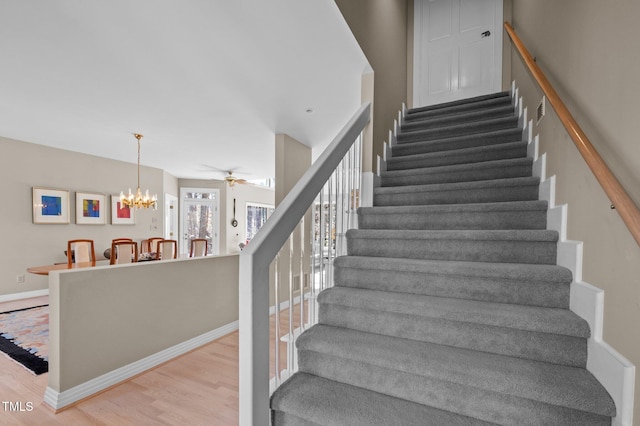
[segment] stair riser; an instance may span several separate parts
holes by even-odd
[[[443,127],[453,125],[476,122],[482,120],[509,117],[514,116],[513,108],[508,106],[504,107],[493,108],[489,110],[475,111],[463,113],[444,114],[436,117],[431,117],[419,119],[416,117],[412,117],[404,121],[401,125],[401,132],[407,132],[425,130],[430,130],[439,127]]]
[[[485,107],[489,104],[497,102],[511,102],[511,94],[508,92],[503,92],[494,94],[482,95],[477,97],[453,101],[435,105],[431,105],[420,107],[412,108],[407,111],[409,115],[428,112],[429,113],[437,111],[450,110],[460,108],[481,108]]]
[[[479,152],[457,152],[453,151],[443,155],[393,157],[387,160],[387,170],[398,170],[417,169],[431,167],[457,165],[490,161],[523,158],[527,157],[527,147],[525,143],[503,147],[493,146]]]
[[[530,163],[529,165],[518,165],[481,169],[475,169],[444,173],[432,173],[416,174],[409,176],[395,176],[388,174],[382,174],[382,187],[427,184],[447,183],[477,181],[518,177],[524,177],[531,176],[532,172],[532,167]]]
[[[399,214],[359,214],[358,219],[359,229],[399,229],[422,230],[442,230],[449,229],[453,230],[476,229],[487,230],[546,229],[546,212],[540,211],[508,211],[494,212],[449,212],[422,214],[418,213],[414,214],[405,213]]]
[[[538,282],[519,280],[481,277],[422,273],[415,272],[345,268],[334,266],[334,280],[336,286],[414,294],[492,302],[569,309],[569,283]]]
[[[503,424],[549,425],[553,424],[572,425],[599,425],[610,424],[610,419],[597,415],[491,391],[461,385],[430,377],[412,375],[398,370],[376,366],[362,362],[337,357],[312,351],[299,351],[300,370],[310,374],[396,397],[448,411],[455,412],[486,421]],[[345,370],[350,372],[349,376],[344,374]]]
[[[408,132],[402,132],[397,135],[397,141],[399,144],[420,141],[426,141],[474,134],[516,128],[518,124],[516,118],[509,118],[507,119],[498,119],[494,121],[481,122],[473,123],[462,126],[456,126],[444,127],[428,130],[424,130]]]
[[[416,259],[443,260],[538,264],[555,264],[557,243],[552,241],[530,241],[508,240],[499,241],[460,239],[433,239],[421,238],[412,239],[390,238],[383,239],[369,238],[360,238],[352,233],[347,236],[348,255]]]
[[[459,105],[457,106],[440,108],[423,111],[413,110],[408,111],[404,118],[406,122],[416,121],[439,117],[448,115],[469,113],[477,111],[482,111],[486,109],[501,107],[512,105],[510,97],[502,97],[484,101]]]
[[[319,310],[319,323],[321,324],[379,334],[433,343],[538,361],[574,367],[584,368],[586,364],[586,339],[575,337],[500,327],[435,318],[349,307],[332,304],[321,303]]]
[[[321,426],[319,424],[302,419],[299,417],[288,414],[281,411],[272,411],[271,426]]]
[[[538,199],[538,185],[531,185],[529,186],[522,186],[498,188],[485,188],[461,190],[441,191],[433,191],[402,193],[374,193],[374,205],[379,206],[422,205],[447,204],[474,203],[507,202],[514,201],[529,201]]]
[[[307,426],[333,425],[338,426],[370,426],[374,425],[395,426],[417,425],[428,426],[491,426],[487,422],[371,391],[332,381],[314,375],[298,372],[272,395],[271,406],[274,411],[283,411],[292,416],[284,425]],[[297,419],[303,420],[296,424]],[[283,418],[278,416],[277,421]]]
[[[392,149],[393,157],[396,158],[403,156],[427,153],[440,152],[462,149],[473,148],[522,141],[522,132],[519,128],[505,131],[483,134],[460,137],[427,142],[421,142],[405,143],[401,145],[395,144]]]

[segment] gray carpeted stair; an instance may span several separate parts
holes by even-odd
[[[408,206],[382,206],[359,209],[358,220],[361,228],[366,229],[497,229],[546,229],[547,201],[523,201],[488,203],[462,204],[444,204]]]
[[[374,189],[374,206],[358,209],[359,228],[347,232],[348,255],[334,259],[334,286],[318,295],[319,323],[302,333],[297,342],[299,370],[274,393],[271,403],[273,425],[468,425],[472,424],[539,425],[608,425],[616,412],[612,399],[586,368],[589,325],[569,310],[571,271],[556,265],[558,233],[546,229],[547,202],[538,200],[539,179],[532,176],[532,165],[507,92],[495,94],[407,111],[379,187]]]

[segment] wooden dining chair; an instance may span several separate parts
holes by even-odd
[[[113,242],[128,241],[133,241],[132,238],[114,238],[116,239],[112,239],[112,244]]]
[[[164,238],[158,237],[151,237],[151,238],[143,240],[141,243],[140,248],[140,253],[146,253],[157,252],[157,245],[158,241],[164,240]]]
[[[191,240],[190,247],[190,257],[199,257],[206,256],[208,251],[208,243],[207,239],[201,238],[195,238]]]
[[[118,264],[133,263],[138,261],[138,247],[137,242],[133,241],[117,241],[112,243],[111,249],[110,264]]]
[[[177,257],[177,240],[161,240],[157,242],[157,260],[176,259]]]
[[[67,244],[67,264],[70,269],[74,263],[90,263],[94,266],[96,261],[94,245],[94,241],[89,239],[78,239],[74,240],[69,240]]]

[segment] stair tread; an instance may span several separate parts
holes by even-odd
[[[590,330],[588,324],[574,313],[565,309],[497,303],[482,301],[459,299],[364,289],[343,287],[334,287],[322,291],[318,296],[318,303],[345,306],[350,308],[395,313],[404,315],[437,319],[536,332],[586,338],[590,337]]]
[[[488,212],[511,211],[526,211],[530,210],[545,211],[548,209],[548,202],[539,200],[532,200],[528,201],[512,201],[504,202],[456,204],[421,205],[403,206],[384,206],[362,207],[358,208],[358,214],[363,214],[396,215],[404,213],[411,214],[445,213],[454,212]]]
[[[299,371],[282,384],[274,393],[271,400],[271,408],[291,414],[308,421],[323,425],[378,426],[401,426],[412,425],[437,426],[444,425],[453,426],[490,425],[490,423],[383,394],[305,373]]]
[[[527,185],[539,185],[540,179],[537,177],[518,177],[516,178],[508,178],[461,182],[429,184],[413,185],[406,185],[379,187],[374,188],[374,194],[393,194],[417,192],[444,191],[451,190],[460,190],[486,188],[492,188],[511,187]]]
[[[414,127],[428,126],[431,128],[446,126],[456,122],[461,124],[463,122],[468,123],[486,120],[486,119],[510,116],[513,117],[514,113],[513,107],[509,104],[504,105],[494,105],[487,108],[474,110],[460,111],[452,111],[446,114],[417,116],[419,115],[411,115],[404,120],[400,127],[401,131],[406,131]]]
[[[516,127],[518,123],[518,118],[515,116],[492,118],[487,120],[483,120],[449,125],[431,129],[409,130],[401,130],[398,135],[397,140],[399,144],[404,142],[401,140],[405,137],[414,137],[418,135],[423,135],[428,137],[429,135],[438,134],[445,132],[450,132],[454,133],[460,131],[479,132],[477,133],[486,132],[483,128],[492,127],[502,127],[507,126],[512,127]]]
[[[432,105],[422,107],[412,108],[407,111],[407,114],[412,114],[426,111],[430,111],[442,109],[457,106],[477,103],[488,100],[497,99],[511,99],[511,91],[503,91],[490,94],[477,96],[475,97],[463,99]]]
[[[396,163],[400,163],[409,161],[430,160],[443,158],[447,158],[453,156],[464,156],[477,154],[483,152],[489,152],[500,151],[506,149],[519,147],[528,145],[526,141],[517,141],[516,142],[512,142],[490,145],[468,148],[455,149],[446,151],[441,151],[418,154],[412,154],[399,157],[391,157],[386,161],[391,164]],[[443,166],[434,166],[438,168]]]
[[[420,175],[426,175],[444,173],[454,173],[464,171],[472,171],[513,166],[527,166],[533,164],[533,159],[526,157],[516,158],[483,161],[479,162],[458,164],[441,166],[437,166],[414,168],[398,170],[387,170],[382,173],[382,177],[402,177]]]
[[[571,271],[566,268],[556,265],[500,263],[457,261],[446,261],[415,259],[383,258],[364,256],[340,256],[335,259],[334,266],[338,267],[411,272],[417,272],[439,274],[450,274],[468,276],[493,278],[526,279],[536,276],[538,281],[545,281],[563,283],[570,283],[573,279]]]
[[[347,237],[351,238],[368,239],[392,239],[415,240],[464,240],[517,241],[529,241],[552,242],[558,240],[559,236],[558,231],[548,230],[397,230],[375,229],[352,229],[347,231]]]
[[[318,324],[305,331],[296,342],[297,350],[309,350],[403,372],[434,378],[498,393],[607,416],[615,415],[615,407],[608,394],[591,373],[584,369],[529,360],[426,342],[415,341],[401,338]]]
[[[507,142],[522,142],[522,130],[518,128],[512,129],[504,129],[468,135],[449,137],[424,141],[405,142],[400,145],[397,144],[392,146],[395,156],[402,156],[403,151],[418,149],[423,149],[430,152],[450,151],[455,147],[457,143],[463,142],[480,141],[490,141],[500,137],[511,139]]]

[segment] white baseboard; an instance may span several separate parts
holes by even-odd
[[[44,402],[55,410],[61,409],[113,386],[179,356],[226,335],[238,329],[240,323],[236,321],[231,323],[149,356],[100,376],[62,392],[57,391],[48,386],[45,392]]]
[[[604,291],[582,280],[583,245],[581,241],[567,240],[567,205],[555,206],[556,176],[546,177],[546,154],[539,155],[539,137],[532,138],[532,122],[526,123],[526,109],[522,110],[522,99],[519,99],[520,116],[524,119],[523,134],[529,142],[528,155],[534,159],[533,173],[540,178],[539,199],[548,201],[549,207],[547,214],[547,229],[556,231],[560,234],[557,249],[557,264],[571,270],[574,278],[570,290],[570,310],[585,320],[590,325],[591,335],[587,342],[588,349],[587,368],[604,387],[613,399],[616,406],[617,414],[612,420],[612,426],[633,426],[634,389],[635,385],[635,366],[602,339],[604,312]],[[518,89],[514,85],[512,89],[517,95]]]
[[[280,303],[280,311],[288,309],[290,304],[288,299],[285,301]],[[271,315],[275,314],[275,305],[269,307],[269,315]],[[293,304],[295,305],[300,303],[300,296],[296,296],[293,300]],[[310,300],[311,296],[309,292],[305,293],[305,300]]]
[[[0,303],[12,301],[32,298],[36,297],[49,296],[49,289],[44,289],[42,290],[38,290],[25,292],[8,294],[4,295],[0,295]]]

